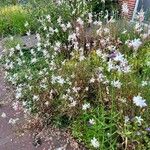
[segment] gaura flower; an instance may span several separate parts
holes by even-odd
[[[124,120],[125,124],[127,124],[130,120],[131,119],[127,116],[126,115]]]
[[[140,126],[143,120],[141,117],[142,116],[136,116],[136,118],[135,116],[136,120],[139,124]]]
[[[86,110],[90,108],[90,103],[86,103],[82,105],[82,110]]]
[[[140,39],[135,39],[131,41],[130,45],[130,47],[131,45],[136,52],[141,45],[142,45],[142,43]]]
[[[6,113],[3,112],[1,115],[2,118],[6,118]]]
[[[117,88],[120,89],[122,84],[119,80],[114,81],[116,80],[112,81],[111,83],[112,85]]]
[[[96,123],[94,119],[92,118],[93,119],[89,119],[89,121],[90,125],[94,125]]]
[[[129,11],[128,4],[124,2],[122,6],[122,13],[126,15],[128,15]]]
[[[133,99],[133,103],[137,106],[142,107],[140,108],[145,107],[147,106],[147,105],[145,101],[146,101],[146,100],[142,98],[142,97],[138,95],[139,96],[134,96]]]
[[[91,139],[91,143],[94,148],[99,148],[100,145],[97,139],[94,137],[95,138]]]

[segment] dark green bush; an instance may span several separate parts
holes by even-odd
[[[118,0],[107,0],[104,2],[103,2],[100,0],[92,0],[89,2],[89,6],[91,7],[93,13],[99,13],[103,11],[104,12],[108,11],[109,14],[112,14],[113,10],[115,13],[116,11],[117,10],[119,5],[118,4]]]

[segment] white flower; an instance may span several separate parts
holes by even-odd
[[[35,59],[34,57],[31,61],[31,63],[36,63],[37,61],[36,57]]]
[[[14,48],[10,48],[9,54],[9,58],[10,57],[14,54],[15,50]]]
[[[37,100],[38,101],[39,100],[39,96],[38,95],[34,95],[33,98],[33,100]]]
[[[21,92],[17,92],[15,98],[16,96],[16,100],[17,99],[21,98],[22,94]]]
[[[47,15],[46,18],[49,22],[51,18],[51,16],[49,15]]]
[[[67,24],[67,28],[71,28],[71,23],[69,21]]]
[[[141,9],[137,16],[137,17],[141,23],[142,21],[143,23],[145,16],[144,18],[145,14],[146,13],[142,10],[144,9]]]
[[[17,44],[16,49],[19,50],[21,49],[20,44]]]
[[[57,20],[57,21],[60,25],[62,21],[61,15]]]
[[[56,3],[59,5],[64,1],[62,0],[56,0]]]
[[[125,30],[121,33],[124,34],[128,33],[127,32],[127,30]]]
[[[40,34],[38,32],[36,35],[37,40],[40,41],[41,39]]]
[[[76,38],[76,33],[73,33],[68,36],[68,41],[76,41],[77,37]]]
[[[86,103],[82,105],[82,110],[88,110],[86,109],[90,108],[90,103]]]
[[[26,21],[24,25],[25,27],[29,26],[29,23]]]
[[[62,23],[63,24],[60,24],[61,27],[64,32],[67,30],[67,29],[66,25]]]
[[[120,89],[122,84],[119,80],[115,80],[117,81],[112,81],[111,84],[115,87]]]
[[[115,57],[114,60],[116,61],[120,61],[120,62],[124,61],[124,55],[118,52]]]
[[[140,126],[143,120],[141,117],[142,116],[137,116],[135,117],[137,121],[139,124]]]
[[[88,17],[88,23],[92,23],[93,20],[92,19],[93,16],[92,13],[89,13],[88,15],[89,19]]]
[[[53,31],[57,33],[59,32],[57,28]]]
[[[8,123],[13,125],[14,124],[20,119],[18,118],[15,119],[11,118],[10,119]]]
[[[19,102],[17,101],[13,103],[12,106],[15,111],[19,110]]]
[[[91,78],[90,81],[90,83],[94,83],[95,82],[95,78]]]
[[[72,88],[73,92],[78,93],[78,91],[82,88],[78,87],[74,87]]]
[[[92,146],[95,148],[99,148],[100,145],[97,139],[94,137],[91,141]]]
[[[62,85],[66,82],[65,81],[62,77],[58,76],[57,78],[57,82]]]
[[[128,4],[124,2],[122,6],[122,12],[123,14],[128,15],[129,11],[128,6]]]
[[[47,106],[49,106],[49,101],[46,101],[45,104]]]
[[[148,85],[148,82],[146,81],[142,81],[141,85],[143,86],[143,87]]]
[[[61,44],[58,40],[55,44],[54,49],[56,51],[58,51],[60,49],[61,45]]]
[[[80,54],[79,61],[83,61],[85,58],[85,56],[81,55]]]
[[[93,125],[96,123],[94,119],[93,118],[89,120],[89,122],[92,126]]]
[[[14,37],[12,36],[10,36],[10,40],[13,41],[14,39]]]
[[[87,87],[86,86],[85,91],[88,91],[89,89],[89,87]]]
[[[77,102],[73,100],[71,104],[70,103],[70,107],[75,107],[77,104]]]
[[[3,112],[1,115],[2,118],[6,118],[6,113]]]
[[[125,120],[124,121],[126,125],[129,121],[130,120],[128,116],[125,116]]]
[[[109,72],[114,69],[115,69],[115,67],[112,60],[109,60],[108,65],[108,70]]]
[[[138,21],[135,25],[135,29],[137,32],[141,32],[142,30],[141,25]]]
[[[29,30],[26,32],[27,36],[30,36],[31,35],[31,31]]]
[[[96,53],[100,58],[102,56],[102,52],[98,49],[96,52]]]
[[[140,39],[136,39],[132,40],[130,44],[133,48],[136,52],[137,51],[139,47],[140,47],[142,43]]]
[[[145,104],[145,98],[144,100],[141,96],[137,95],[139,96],[134,96],[133,99],[133,103],[137,106],[142,107],[140,108],[147,106],[146,102]]]
[[[55,43],[56,45],[56,47],[60,47],[61,45],[61,43],[59,41]]]
[[[78,18],[77,21],[79,24],[79,25],[83,26],[84,23],[82,19],[80,18]]]

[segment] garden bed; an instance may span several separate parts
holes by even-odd
[[[16,87],[16,99],[22,103],[25,112],[37,117],[41,119],[42,124],[48,126],[50,125],[69,130],[72,135],[81,143],[83,143],[89,149],[97,149],[101,150],[114,149],[147,149],[150,147],[149,142],[149,121],[150,77],[150,26],[143,26],[143,21],[137,16],[137,22],[133,23],[129,23],[126,17],[117,20],[109,13],[99,14],[95,15],[91,10],[88,4],[83,1],[76,3],[65,1],[56,5],[52,2],[49,8],[38,13],[37,22],[38,28],[34,31],[36,38],[36,42],[35,46],[25,47],[22,42],[18,42],[17,38],[12,38],[5,42],[5,52],[2,61],[7,74],[6,79]],[[26,34],[31,37],[32,29],[29,22],[25,21]]]

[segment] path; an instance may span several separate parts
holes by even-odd
[[[12,104],[14,100],[14,97],[13,88],[5,81],[4,76],[4,72],[2,68],[2,66],[0,66],[0,150],[83,150],[83,148],[79,148],[79,145],[66,133],[57,129],[50,129],[45,132],[42,133],[36,141],[33,137],[33,133],[29,132],[29,131],[24,133],[22,132],[18,132],[21,126],[21,124],[24,124],[24,117],[23,113],[16,113],[14,109],[12,108]],[[0,55],[2,50],[2,45],[0,43]],[[16,122],[17,123],[13,124],[15,120]],[[38,148],[36,146],[39,144]]]

